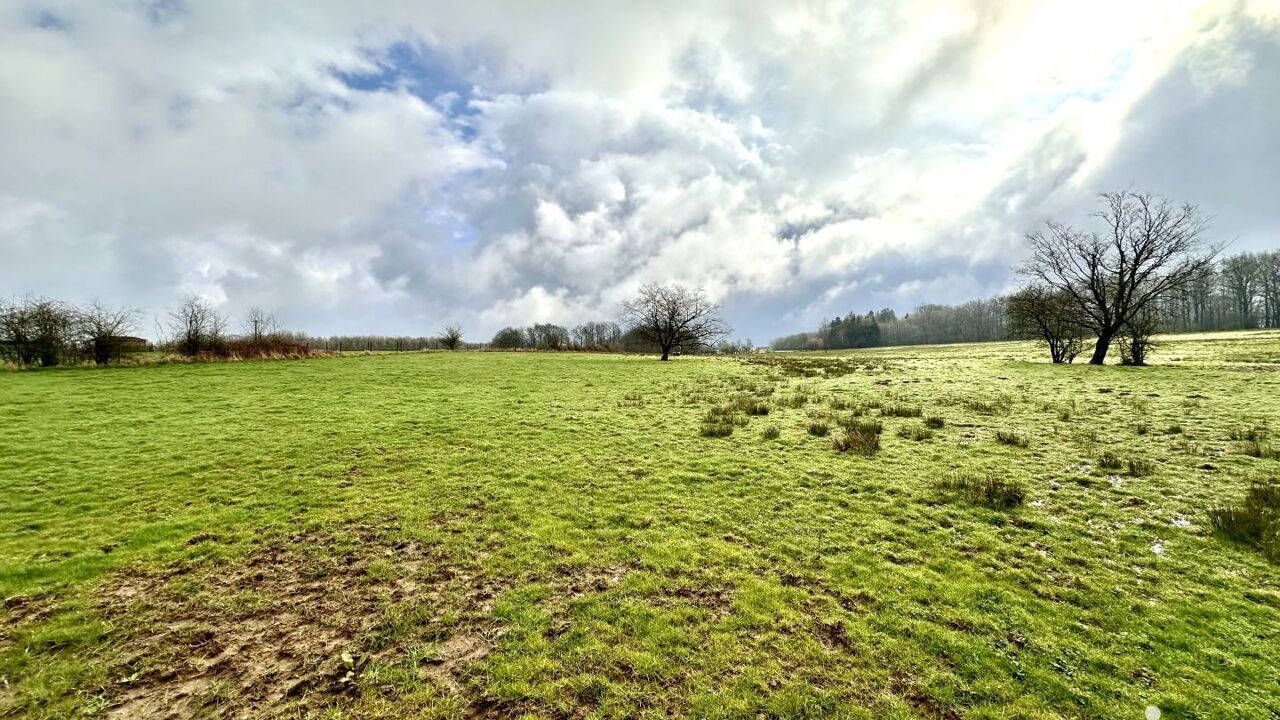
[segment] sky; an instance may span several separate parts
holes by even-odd
[[[252,305],[274,311],[284,327],[316,334],[434,334],[448,322],[460,322],[469,340],[486,340],[501,326],[616,318],[618,305],[646,282],[701,287],[720,304],[736,338],[764,342],[852,311],[962,302],[1011,290],[1028,232],[1050,217],[1087,226],[1100,191],[1131,187],[1198,204],[1212,219],[1211,237],[1240,252],[1280,246],[1280,0],[753,2],[523,2],[85,0],[81,2],[0,0],[0,296],[31,294],[145,310],[144,334],[156,336],[155,318],[189,294],[200,294],[234,319]]]

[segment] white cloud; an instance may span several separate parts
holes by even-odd
[[[0,8],[0,251],[0,290],[86,296],[158,309],[189,289],[204,292],[233,312],[252,304],[279,308],[288,325],[313,331],[428,332],[455,317],[481,335],[503,324],[604,317],[643,281],[696,283],[726,302],[750,295],[757,315],[734,319],[745,334],[766,335],[884,297],[901,304],[962,299],[937,293],[999,291],[1024,229],[1048,215],[1080,207],[1136,131],[1130,117],[1164,78],[1182,72],[1204,97],[1280,70],[1240,39],[1251,33],[1277,43],[1280,19],[1272,2],[996,2],[639,3],[294,3],[246,12],[232,5],[23,1]]]

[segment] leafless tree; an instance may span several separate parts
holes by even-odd
[[[461,325],[455,322],[447,325],[440,331],[440,342],[442,346],[451,351],[457,350],[462,344],[463,331]]]
[[[261,344],[266,339],[278,333],[277,321],[275,314],[254,305],[247,310],[243,322],[243,327],[246,337],[255,345]]]
[[[1080,322],[1080,312],[1074,300],[1068,293],[1039,284],[1033,284],[1022,288],[1008,297],[1005,302],[1010,331],[1015,337],[1032,338],[1042,341],[1047,345],[1053,363],[1072,363],[1084,348],[1087,330]]]
[[[668,286],[649,284],[642,287],[636,299],[623,303],[620,314],[624,323],[643,340],[655,344],[661,352],[661,360],[667,361],[673,349],[691,349],[709,345],[732,332],[719,315],[719,307],[711,302],[703,290],[686,288],[678,285]]]
[[[169,320],[168,329],[174,348],[181,354],[193,356],[203,352],[218,352],[224,343],[226,334],[227,322],[211,303],[199,296],[194,294],[187,297],[177,308],[171,309],[168,313]]]
[[[75,359],[77,352],[75,341],[76,311],[71,305],[52,299],[28,296],[19,300],[13,300],[0,306],[0,350],[5,358],[20,365],[35,366],[53,366]]]
[[[120,360],[122,356],[133,349],[133,345],[125,337],[135,332],[141,317],[140,311],[132,309],[110,307],[94,300],[90,305],[79,310],[78,317],[79,334],[87,350],[97,365],[104,365]]]
[[[1107,227],[1102,234],[1081,231],[1071,226],[1053,221],[1027,236],[1034,254],[1023,266],[1020,272],[1069,295],[1080,310],[1082,321],[1098,338],[1090,364],[1102,364],[1113,340],[1125,326],[1164,294],[1188,284],[1209,271],[1220,248],[1204,240],[1207,221],[1194,204],[1175,205],[1165,198],[1126,190],[1102,194],[1103,209],[1093,215]]]
[[[1121,354],[1121,365],[1144,366],[1148,357],[1157,344],[1154,338],[1159,325],[1157,315],[1154,308],[1148,307],[1140,311],[1123,326],[1117,337]]]

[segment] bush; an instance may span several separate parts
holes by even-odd
[[[924,424],[927,428],[934,429],[941,429],[945,424],[945,420],[939,416],[927,416],[924,420]]]
[[[817,437],[823,437],[829,435],[829,427],[826,423],[819,421],[814,421],[809,423],[807,430],[810,435]]]
[[[1026,437],[1015,431],[1009,430],[997,430],[995,435],[996,441],[1002,444],[1015,446],[1024,448],[1029,446],[1029,441]]]
[[[1280,562],[1280,483],[1273,479],[1263,481],[1256,481],[1252,483],[1243,501],[1239,503],[1210,509],[1208,513],[1211,526],[1218,535],[1229,540],[1249,545],[1259,549],[1271,562]]]
[[[971,502],[996,509],[1008,509],[1022,505],[1025,500],[1025,489],[1016,481],[1006,480],[989,472],[982,476],[966,473],[954,473],[940,480],[938,484],[943,490],[956,491],[965,494]]]
[[[874,455],[880,448],[880,433],[872,427],[860,424],[846,427],[844,433],[833,438],[833,446],[839,453],[854,452],[868,457]]]

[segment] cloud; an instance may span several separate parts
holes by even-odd
[[[1275,187],[1273,155],[1280,16],[1269,2],[1059,2],[678,3],[290,3],[245,12],[229,4],[19,1],[0,10],[0,246],[0,292],[33,292],[161,309],[188,291],[201,292],[234,314],[253,304],[275,309],[288,326],[313,332],[425,333],[459,319],[478,340],[502,325],[608,317],[643,282],[699,284],[724,304],[740,334],[765,339],[850,310],[958,301],[1008,288],[1024,231],[1047,217],[1081,215],[1097,190],[1133,184],[1202,203],[1244,247],[1273,241],[1277,223],[1266,189]]]

